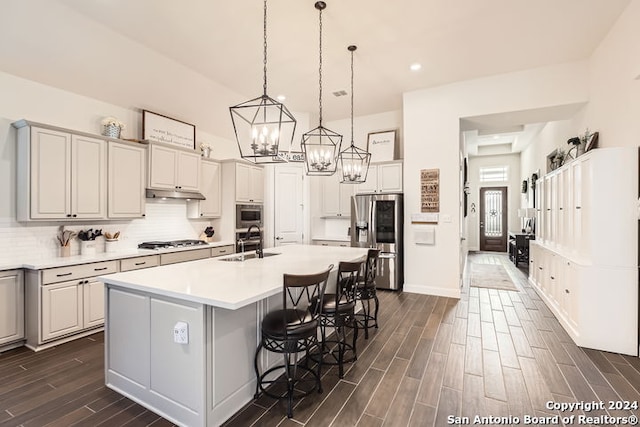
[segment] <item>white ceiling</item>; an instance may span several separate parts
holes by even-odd
[[[328,0],[323,16],[323,83],[324,91],[323,112],[325,121],[349,117],[349,96],[333,97],[333,91],[349,88],[349,44],[355,44],[355,112],[357,116],[401,109],[403,92],[456,81],[588,58],[627,5],[629,0],[406,0],[399,2],[384,0]],[[15,7],[33,3],[35,10],[46,2],[54,1],[131,40],[181,64],[243,96],[237,103],[260,95],[262,90],[262,1],[258,0],[133,0],[10,0]],[[268,0],[269,59],[268,64],[269,91],[270,96],[287,95],[285,103],[292,111],[318,113],[318,13],[312,0]],[[18,47],[1,49],[0,69],[90,96],[87,80],[72,73],[87,58],[70,54],[66,56],[64,66],[57,64],[48,72],[32,71],[57,59],[46,54],[38,43],[14,40]],[[139,105],[144,92],[130,89],[140,81],[127,81],[127,74],[120,72],[111,102],[124,106]],[[68,48],[69,52],[83,52],[81,48],[94,42],[92,35],[79,32]],[[423,64],[419,72],[410,72],[409,67],[414,61]],[[110,65],[105,60],[105,74]],[[52,43],[42,40],[43,46]],[[126,67],[136,64],[117,64]]]

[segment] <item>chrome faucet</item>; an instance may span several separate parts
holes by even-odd
[[[256,224],[254,224],[249,227],[246,234],[245,239],[250,239],[250,234],[253,228],[257,228],[259,235],[259,246],[257,250],[255,251],[258,256],[258,258],[262,258],[264,257],[263,252],[263,238],[262,233],[260,227]]]
[[[239,246],[240,244],[241,252],[241,261],[245,261],[244,260],[245,255],[244,248],[245,243],[243,239],[239,239],[238,242]]]

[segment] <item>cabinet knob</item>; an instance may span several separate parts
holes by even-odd
[[[76,218],[77,216],[77,214],[73,214],[72,217]]]
[[[568,294],[571,292],[567,289],[565,289],[565,293]]]
[[[555,277],[554,276],[550,276],[551,279],[554,280],[555,280]]]
[[[147,215],[143,213],[141,216],[144,217]]]
[[[66,214],[66,217],[71,217],[71,214]]]

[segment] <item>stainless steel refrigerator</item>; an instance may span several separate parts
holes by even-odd
[[[369,195],[361,194],[352,197],[351,214],[351,247],[376,248],[381,250],[376,281],[376,288],[397,290],[402,288],[403,280],[403,194],[375,194]]]

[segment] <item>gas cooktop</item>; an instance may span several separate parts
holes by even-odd
[[[207,245],[206,241],[200,240],[190,240],[185,240],[163,241],[158,241],[144,242],[139,244],[137,248],[144,249],[158,249],[171,248],[186,247],[203,245]]]

